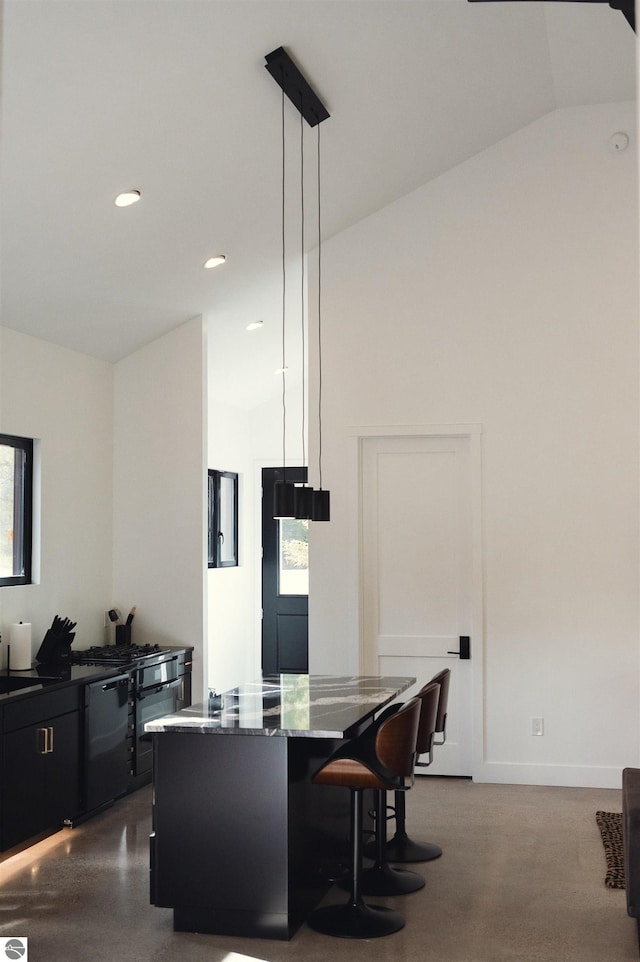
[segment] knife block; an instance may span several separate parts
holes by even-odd
[[[75,637],[75,633],[70,633],[56,634],[50,629],[48,629],[36,656],[36,661],[40,663],[52,663],[59,664],[69,662],[71,657],[71,646],[72,642]]]

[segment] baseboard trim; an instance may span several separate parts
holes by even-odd
[[[621,789],[623,766],[606,766],[541,765],[530,763],[506,763],[484,762],[474,771],[473,780],[480,783],[514,784],[615,789]]]

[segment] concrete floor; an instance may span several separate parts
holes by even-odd
[[[428,884],[419,892],[402,898],[374,900],[397,908],[406,916],[406,928],[394,935],[364,943],[323,937],[304,926],[289,943],[172,932],[172,910],[152,908],[148,901],[148,837],[150,829],[151,789],[144,789],[78,828],[66,830],[0,865],[0,936],[27,936],[30,962],[280,962],[370,961],[409,962],[614,962],[638,959],[635,921],[627,917],[624,891],[606,889],[604,852],[595,820],[595,810],[621,811],[620,791],[474,784],[468,781],[421,777],[407,799],[409,835],[441,844],[445,852],[439,860],[412,867],[424,873]],[[334,888],[326,901],[344,900],[345,894]]]

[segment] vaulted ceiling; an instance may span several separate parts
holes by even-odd
[[[468,3],[462,0],[8,0],[3,9],[1,129],[1,324],[107,360],[117,360],[191,317],[202,313],[210,318],[210,343],[232,374],[239,403],[262,401],[274,389],[280,325],[280,91],[264,68],[264,55],[283,45],[301,67],[332,115],[322,126],[323,235],[327,238],[558,107],[635,99],[635,36],[621,14],[600,3]],[[291,191],[297,190],[300,117],[290,106],[286,111]],[[142,190],[142,201],[121,211],[112,204],[116,194],[131,187]],[[314,190],[315,132],[304,131],[310,190]],[[202,262],[219,252],[227,255],[225,266],[205,272]],[[265,324],[256,338],[246,334],[245,325],[260,318]],[[306,247],[315,243],[313,214]]]

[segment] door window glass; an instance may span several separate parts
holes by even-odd
[[[279,524],[279,594],[284,595],[308,595],[309,582],[308,563],[308,520],[288,519],[280,519]]]

